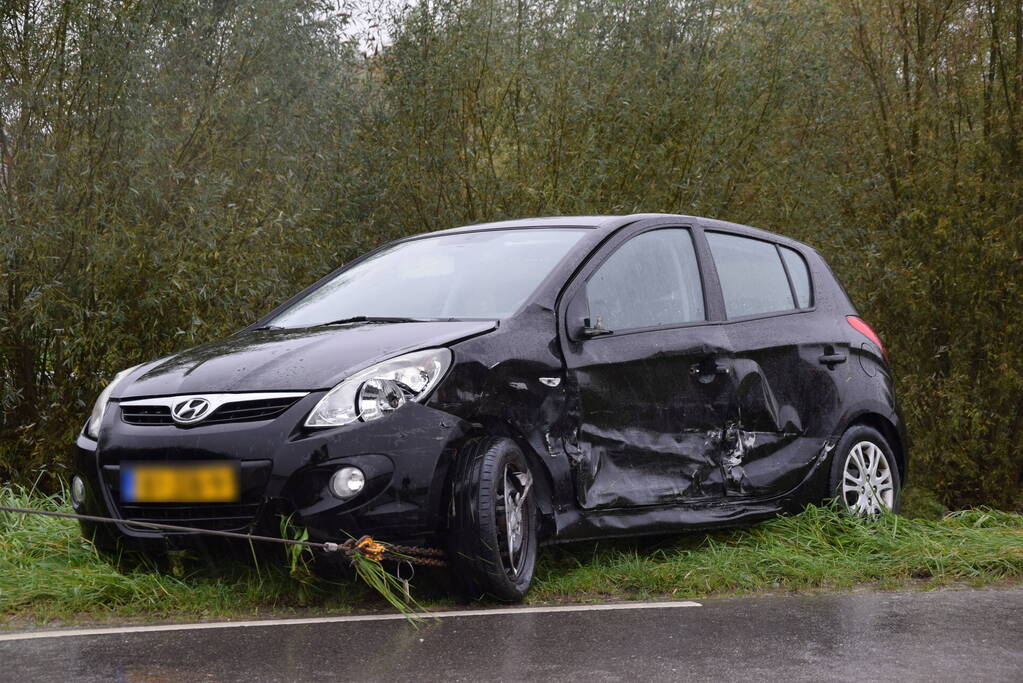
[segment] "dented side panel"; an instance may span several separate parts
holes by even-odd
[[[719,498],[725,494],[720,435],[732,403],[727,378],[714,370],[723,352],[724,337],[716,326],[706,325],[677,329],[657,330],[589,340],[566,345],[570,400],[578,421],[571,453],[576,499],[583,509],[631,507]]]
[[[568,404],[564,364],[558,342],[552,295],[550,305],[533,306],[515,319],[502,323],[499,329],[487,335],[467,340],[453,347],[455,362],[448,376],[429,400],[428,405],[450,413],[476,426],[475,435],[490,434],[515,438],[524,444],[547,499],[541,500],[541,508],[548,517],[553,517],[556,510],[565,508],[571,497],[571,474],[567,453],[574,434],[573,412]]]
[[[861,351],[862,343],[845,323],[844,316],[854,312],[818,255],[807,253],[816,286],[816,309],[743,321],[714,320],[716,284],[713,272],[705,279],[711,323],[572,341],[565,331],[565,309],[572,292],[563,281],[552,281],[531,306],[493,332],[455,345],[456,367],[429,403],[477,426],[479,433],[509,434],[527,444],[549,490],[549,505],[541,505],[559,540],[709,527],[754,521],[825,497],[830,458],[841,431],[864,412],[882,415],[902,432],[886,367],[867,373],[857,354],[837,366],[822,364],[821,355]],[[583,260],[569,265],[579,277]]]
[[[848,362],[830,365],[821,364],[820,357],[846,352],[848,346],[841,343],[839,333],[825,315],[812,311],[761,319],[736,322],[724,326],[733,358],[733,379],[736,389],[736,412],[729,421],[725,436],[733,454],[729,471],[729,495],[759,497],[784,493],[799,483],[813,465],[826,439],[838,429],[840,389],[849,381],[850,366]]]

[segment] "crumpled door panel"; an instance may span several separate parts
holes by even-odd
[[[734,412],[734,393],[727,376],[716,368],[728,366],[722,347],[723,335],[718,328],[709,325],[677,329],[655,330],[586,342],[566,352],[570,412],[577,420],[576,439],[567,450],[571,459],[577,501],[583,509],[628,507],[722,498],[725,494],[719,437],[727,415]]]
[[[666,434],[646,429],[625,427],[622,431],[601,429],[594,425],[584,424],[581,429],[583,448],[572,459],[579,502],[583,508],[614,507],[660,504],[689,500],[720,497],[723,487],[721,468],[707,452],[713,446],[707,433],[697,432]]]
[[[815,326],[811,314],[739,322],[728,327],[729,340],[734,354],[733,366],[737,412],[728,421],[722,434],[727,495],[760,497],[784,493],[802,481],[838,423],[839,383],[847,380],[847,366],[827,367],[818,360],[830,342],[828,326]]]

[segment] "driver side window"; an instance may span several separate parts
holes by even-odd
[[[609,257],[588,280],[586,290],[591,325],[614,331],[652,327],[705,320],[703,293],[692,237],[688,229],[668,228],[649,231],[631,238]]]

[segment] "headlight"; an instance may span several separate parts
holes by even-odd
[[[102,422],[109,399],[114,389],[124,377],[139,366],[133,367],[119,372],[101,393],[95,403],[88,423],[85,431],[87,436],[98,440],[99,436],[99,429]]]
[[[384,416],[400,407],[407,401],[420,401],[436,386],[451,364],[452,353],[447,348],[439,348],[410,353],[383,362],[361,371],[339,383],[319,401],[305,422],[307,427],[331,427],[345,425],[357,420],[370,421]]]

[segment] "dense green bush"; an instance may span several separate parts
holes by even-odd
[[[314,0],[194,0],[190,3],[31,0],[0,7],[0,479],[33,479],[37,470],[56,471],[102,383],[118,369],[232,330],[353,254],[398,235],[509,216],[654,211],[693,213],[750,223],[807,241],[822,250],[889,348],[914,442],[912,479],[951,506],[1023,504],[1023,360],[1023,228],[1020,224],[1023,169],[1023,8],[1000,0],[515,0],[421,0],[382,18],[390,43],[364,57],[346,29],[347,9]]]
[[[344,176],[353,126],[347,118],[361,109],[352,49],[338,40],[339,20],[312,1],[181,2],[68,2],[3,3],[0,119],[3,147],[0,322],[0,396],[3,402],[0,478],[34,478],[34,470],[60,464],[98,389],[119,369],[229,331],[362,246],[337,214],[346,211]]]

